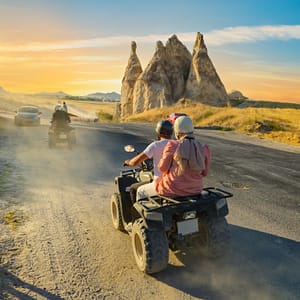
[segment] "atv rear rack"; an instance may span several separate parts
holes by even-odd
[[[155,210],[159,208],[166,207],[174,207],[178,205],[185,205],[187,206],[193,204],[203,204],[213,200],[216,200],[224,198],[229,198],[233,196],[233,194],[223,190],[219,188],[212,187],[204,188],[202,193],[195,195],[172,198],[159,195],[138,200],[137,202],[141,205],[148,211]]]

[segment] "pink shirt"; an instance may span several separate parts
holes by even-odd
[[[163,174],[163,178],[156,180],[156,189],[159,195],[168,196],[166,197],[183,196],[192,195],[197,194],[202,192],[203,186],[202,178],[207,175],[210,167],[211,161],[211,154],[209,149],[207,145],[203,145],[203,151],[205,158],[205,169],[201,171],[192,170],[188,166],[182,174],[178,175],[178,163],[172,158],[179,144],[179,141],[171,140],[167,144],[164,149],[163,154],[158,166]]]

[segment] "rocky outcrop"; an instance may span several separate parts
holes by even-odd
[[[192,64],[191,62],[190,72],[186,84],[185,97],[198,101],[205,104],[216,106],[226,106],[228,99],[227,94],[225,88],[214,67],[213,64],[208,55],[206,46],[204,42],[203,35],[198,32],[193,51]]]
[[[238,100],[245,100],[249,98],[245,96],[239,91],[235,90],[228,94],[229,99]]]
[[[189,51],[178,39],[176,35],[174,35],[167,40],[166,47],[165,68],[171,87],[172,92],[171,93],[171,99],[172,103],[176,103],[184,94],[186,81],[188,77],[192,57]]]
[[[156,50],[152,58],[146,68],[143,72],[135,51],[136,46],[134,42],[132,44],[132,51],[122,83],[121,98],[121,117],[125,117],[135,113],[139,113],[154,108],[159,108],[177,103],[180,99],[184,97],[211,105],[222,106],[227,105],[227,94],[225,88],[216,71],[207,53],[207,50],[203,40],[203,36],[198,32],[194,47],[193,56],[188,50],[178,39],[176,35],[171,36],[167,42],[165,47],[161,41],[157,42]]]
[[[161,41],[157,41],[156,50],[152,59],[144,71],[137,80],[133,97],[133,112],[138,113],[152,108],[163,107],[175,103],[184,95],[185,83],[188,76],[191,60],[191,55],[187,48],[179,41],[176,35],[171,36],[168,40],[165,47]]]
[[[139,77],[136,83],[133,94],[133,113],[139,113],[152,108],[161,107],[171,104],[171,98],[172,92],[171,87],[165,68],[165,54],[166,56],[165,48],[160,40],[158,41],[154,55],[150,62],[144,71]]]
[[[130,115],[133,113],[133,92],[136,81],[142,72],[142,67],[138,57],[136,53],[136,49],[137,47],[135,42],[133,41],[131,44],[131,52],[122,82],[121,94],[120,105],[121,103],[120,112],[120,116],[123,117]]]

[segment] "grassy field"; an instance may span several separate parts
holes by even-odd
[[[292,108],[261,108],[253,107],[243,108],[227,107],[223,108],[217,107],[213,107],[190,101],[186,101],[183,103],[179,103],[173,106],[160,109],[153,109],[137,115],[130,116],[126,121],[135,122],[154,122],[164,118],[172,112],[178,112],[185,113],[193,119],[195,127],[201,127],[216,128],[220,130],[234,130],[249,135],[256,136],[263,139],[270,139],[294,145],[300,145],[300,109]]]
[[[116,103],[100,102],[90,101],[67,100],[67,104],[70,106],[74,105],[84,112],[97,114],[99,122],[114,122],[118,121],[125,122],[145,122],[154,123],[159,120],[164,119],[172,112],[180,112],[185,113],[193,119],[195,127],[204,127],[213,128],[226,131],[231,130],[241,132],[245,134],[258,137],[262,139],[269,139],[295,145],[300,145],[300,110],[298,106],[282,105],[278,108],[278,103],[274,102],[264,103],[262,108],[258,100],[255,106],[243,108],[231,107],[214,107],[198,103],[188,100],[182,101],[172,106],[159,109],[154,109],[119,120],[113,120],[113,116],[115,111]],[[59,100],[54,98],[22,97],[18,96],[4,100],[0,98],[0,110],[6,106],[15,107],[26,104],[33,104],[42,107],[48,107],[52,109]]]
[[[10,94],[10,93],[3,96],[0,95],[0,111],[5,111],[13,113],[19,106],[26,105],[33,105],[37,106],[41,109],[43,108],[49,110],[49,113],[52,113],[55,106],[59,103],[63,103],[65,100],[71,111],[72,113],[72,107],[76,107],[84,114],[84,112],[98,115],[100,120],[106,121],[111,120],[115,109],[115,103],[104,102],[90,101],[67,100],[55,98],[34,96],[19,94]]]

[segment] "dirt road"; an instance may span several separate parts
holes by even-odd
[[[47,147],[47,127],[7,127],[1,131],[1,161],[9,166],[7,188],[0,191],[2,211],[6,213],[6,221],[11,225],[1,224],[0,299],[228,299],[296,299],[300,297],[299,252],[299,217],[300,205],[298,197],[290,196],[288,203],[283,204],[282,198],[275,194],[286,187],[274,184],[272,192],[272,180],[266,182],[268,191],[259,197],[264,184],[259,176],[255,180],[257,166],[243,166],[240,162],[241,153],[229,157],[230,162],[224,166],[220,157],[221,153],[228,157],[232,150],[225,140],[202,136],[210,142],[214,141],[215,164],[205,185],[222,185],[234,193],[235,197],[230,204],[230,215],[228,219],[232,236],[232,249],[224,259],[216,261],[172,252],[167,270],[153,276],[143,275],[136,267],[133,256],[129,236],[114,229],[111,222],[109,200],[113,190],[113,179],[126,156],[121,150],[123,145],[153,137],[150,127],[137,129],[132,126],[113,124],[97,127],[81,126],[76,129],[78,144],[70,151],[64,144],[52,150]],[[289,165],[287,172],[291,177],[292,192],[299,191],[299,161]],[[284,152],[290,160],[299,159],[299,154]],[[234,149],[239,153],[239,147],[248,147],[236,142]],[[264,195],[271,195],[274,201],[264,199]],[[265,164],[264,159],[258,160],[257,164]],[[223,150],[216,147],[224,143]],[[10,226],[16,222],[19,226]],[[258,201],[265,201],[261,206]]]

